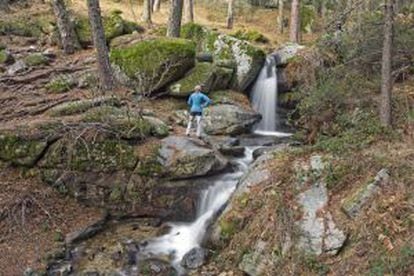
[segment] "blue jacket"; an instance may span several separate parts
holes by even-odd
[[[190,96],[188,100],[188,105],[191,107],[190,112],[202,112],[204,107],[206,107],[213,102],[206,96],[206,95],[201,92],[193,92]]]

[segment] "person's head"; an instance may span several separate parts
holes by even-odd
[[[196,87],[195,85],[195,89],[194,87],[195,92],[201,92],[202,88],[202,86],[201,85],[197,85]]]

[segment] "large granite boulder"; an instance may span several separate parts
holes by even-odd
[[[205,110],[205,114],[203,122],[204,124],[204,130],[207,134],[214,135],[235,135],[243,133],[248,132],[253,125],[261,119],[261,115],[253,111],[236,105],[224,104],[214,105],[210,107]]]
[[[149,95],[158,90],[166,85],[183,77],[187,71],[193,67],[195,63],[195,46],[193,42],[182,39],[161,38],[142,41],[127,47],[111,49],[110,57],[116,78],[119,82],[144,95]]]
[[[265,53],[260,49],[245,41],[223,34],[213,31],[199,25],[192,23],[190,23],[183,26],[182,31],[182,37],[193,40],[197,43],[197,50],[201,53],[210,53],[213,55],[214,63],[222,65],[226,64],[236,68],[236,76],[231,87],[237,90],[245,91],[248,87],[255,79],[265,61]]]
[[[165,175],[173,179],[183,179],[191,177],[200,176],[216,173],[224,169],[228,165],[228,161],[220,154],[207,146],[204,142],[190,138],[175,136],[171,136],[162,140],[161,147],[159,151],[159,161],[163,168]]]
[[[169,86],[169,91],[170,95],[180,97],[186,97],[190,95],[193,91],[195,86],[200,84],[204,84],[204,92],[209,93],[209,92],[224,89],[226,89],[230,87],[234,72],[234,69],[231,68],[221,67],[208,62],[199,62],[185,77]]]

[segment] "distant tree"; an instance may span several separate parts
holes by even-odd
[[[155,0],[153,1],[153,5],[152,9],[153,7],[153,12],[159,11],[161,7],[161,0]]]
[[[278,27],[278,31],[281,35],[284,31],[284,0],[278,0],[278,21],[277,23]]]
[[[0,10],[5,11],[9,11],[9,0],[0,0]]]
[[[178,37],[180,36],[180,32],[182,16],[183,4],[183,0],[172,0],[171,3],[170,13],[169,16],[167,30],[167,36],[170,37]]]
[[[52,4],[55,16],[56,16],[57,24],[64,53],[67,54],[74,54],[75,50],[79,45],[75,31],[68,12],[66,8],[65,1],[63,0],[52,0]]]
[[[227,24],[226,24],[228,29],[232,29],[234,24],[234,4],[235,0],[228,0],[228,4],[227,19]]]
[[[290,41],[295,43],[299,43],[300,39],[300,0],[292,0],[291,9],[290,29]]]
[[[393,82],[391,73],[392,67],[392,49],[393,45],[394,13],[394,8],[395,0],[385,0],[384,11],[385,18],[384,27],[384,38],[383,43],[381,79],[381,96],[380,113],[380,117],[382,125],[386,126],[390,126],[392,122],[391,98]]]
[[[194,22],[194,0],[184,0],[184,18],[184,22],[188,23],[190,22]]]
[[[144,0],[143,3],[143,9],[142,13],[141,18],[142,21],[147,23],[150,24],[152,22],[151,19],[152,8],[151,7],[152,1],[150,0]]]
[[[104,31],[101,15],[99,0],[87,0],[88,11],[91,28],[93,39],[94,44],[96,51],[98,66],[98,72],[100,80],[101,88],[105,90],[110,90],[113,88],[114,84],[113,76],[108,54],[108,45],[107,47]]]

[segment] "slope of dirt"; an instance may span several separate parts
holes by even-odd
[[[69,233],[80,230],[102,218],[103,214],[100,210],[85,207],[77,203],[73,199],[61,196],[55,189],[40,182],[34,171],[1,167],[0,172],[0,275],[21,275],[25,268],[41,269],[47,257],[47,253],[60,246],[64,237]]]

